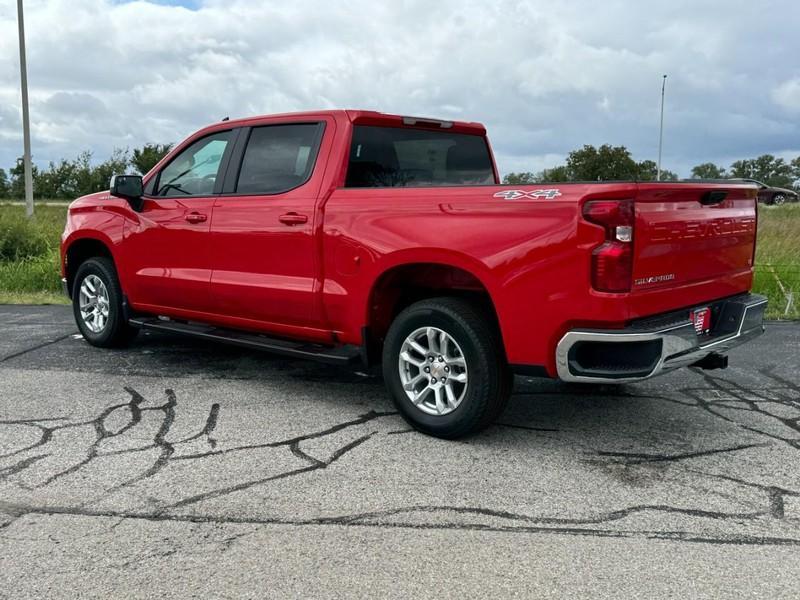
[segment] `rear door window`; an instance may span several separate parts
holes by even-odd
[[[492,161],[486,141],[483,136],[456,133],[445,130],[435,130],[366,126],[354,126],[346,183],[346,187],[409,187],[495,184]]]
[[[285,192],[300,186],[308,180],[313,170],[319,145],[322,129],[322,123],[304,123],[300,124],[275,125],[252,128],[244,154],[235,191],[240,194],[275,194]]]

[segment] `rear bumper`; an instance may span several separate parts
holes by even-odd
[[[712,309],[712,330],[706,334],[698,335],[689,317],[690,309],[650,317],[633,322],[629,327],[619,330],[580,329],[567,332],[558,343],[556,350],[556,365],[559,378],[565,381],[607,383],[623,383],[643,380],[673,369],[693,364],[712,354],[721,354],[763,333],[763,315],[768,301],[765,297],[754,294],[745,294],[703,305]]]

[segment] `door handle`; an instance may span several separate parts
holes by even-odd
[[[294,212],[290,212],[282,215],[279,217],[279,221],[284,224],[289,225],[293,225],[306,223],[308,220],[308,216]]]
[[[204,214],[193,212],[185,215],[185,220],[191,223],[199,223],[207,221],[207,216]]]

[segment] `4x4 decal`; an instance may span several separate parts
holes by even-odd
[[[503,198],[507,200],[515,200],[525,198],[535,199],[543,197],[549,199],[553,199],[562,195],[558,189],[539,189],[531,191],[515,190],[507,190],[496,192],[493,196],[497,198]]]

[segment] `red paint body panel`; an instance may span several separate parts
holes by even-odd
[[[61,241],[61,254],[60,269],[62,277],[66,275],[66,252],[69,247],[83,240],[99,241],[109,248],[119,248],[124,236],[123,228],[125,217],[132,212],[127,203],[122,199],[110,197],[108,192],[100,192],[85,196],[73,202],[69,208],[69,213]],[[120,275],[121,281],[124,276]]]
[[[211,269],[210,223],[215,197],[185,199],[175,198],[145,199],[142,212],[131,214],[125,222],[125,238],[121,246],[122,254],[119,262],[124,264],[128,282],[125,292],[132,304],[144,304],[186,310],[211,311],[213,307],[210,291]],[[187,220],[198,216],[205,217],[205,221],[195,222]]]
[[[635,285],[634,290],[648,290],[659,287],[670,287],[677,282],[686,284],[712,278],[749,272],[752,266],[752,256],[756,232],[753,189],[730,189],[726,198],[718,204],[703,206],[699,201],[708,188],[700,184],[690,185],[684,184],[678,187],[641,186],[636,197],[636,232],[634,281],[659,273],[673,275],[673,279]]]
[[[402,118],[368,111],[322,111],[311,113],[254,118],[215,124],[189,137],[147,175],[145,183],[176,153],[200,136],[225,128],[320,120],[326,125],[314,171],[307,184],[286,193],[271,195],[219,195],[205,199],[148,198],[144,212],[135,214],[124,201],[100,193],[77,200],[71,207],[62,252],[79,237],[94,237],[109,245],[132,307],[136,310],[319,341],[361,344],[376,282],[392,268],[421,263],[451,266],[469,273],[489,294],[497,315],[508,360],[513,364],[542,365],[555,377],[554,347],[568,329],[583,326],[622,328],[629,320],[683,308],[750,290],[756,221],[756,189],[748,185],[641,183],[548,184],[543,186],[461,186],[449,187],[343,188],[353,123],[403,127]],[[605,240],[605,229],[582,219],[583,203],[599,199],[635,200],[633,284],[630,293],[605,293],[592,290],[591,252]],[[508,200],[493,195],[502,190],[532,191],[543,187],[560,191],[558,196]],[[717,205],[703,206],[699,200],[710,190],[727,190],[727,198]],[[485,136],[484,127],[475,123],[453,123],[454,131]],[[279,218],[289,212],[307,216],[306,223],[284,224]],[[209,214],[206,222],[190,224],[184,218],[189,211]]]
[[[220,250],[213,253],[213,273],[211,279],[211,294],[214,300],[213,312],[269,324],[265,329],[285,333],[285,326],[301,328],[325,329],[318,297],[321,286],[319,256],[315,236],[315,223],[321,218],[316,212],[319,195],[337,129],[335,119],[329,115],[308,113],[303,120],[324,122],[325,130],[318,154],[316,167],[305,184],[285,193],[270,195],[219,195],[215,203],[211,225],[211,247]],[[296,117],[279,117],[268,120],[270,124],[291,123],[299,121]],[[287,217],[296,217],[297,223],[280,221]]]
[[[214,208],[210,246],[221,250],[213,254],[213,272],[211,284],[214,312],[260,321],[305,326],[320,325],[320,314],[314,299],[317,282],[317,265],[313,234],[313,218],[315,198],[300,194],[282,198],[279,203],[263,202],[261,198],[251,196],[221,197]],[[289,212],[309,216],[307,223],[288,226],[279,221],[280,216]]]

